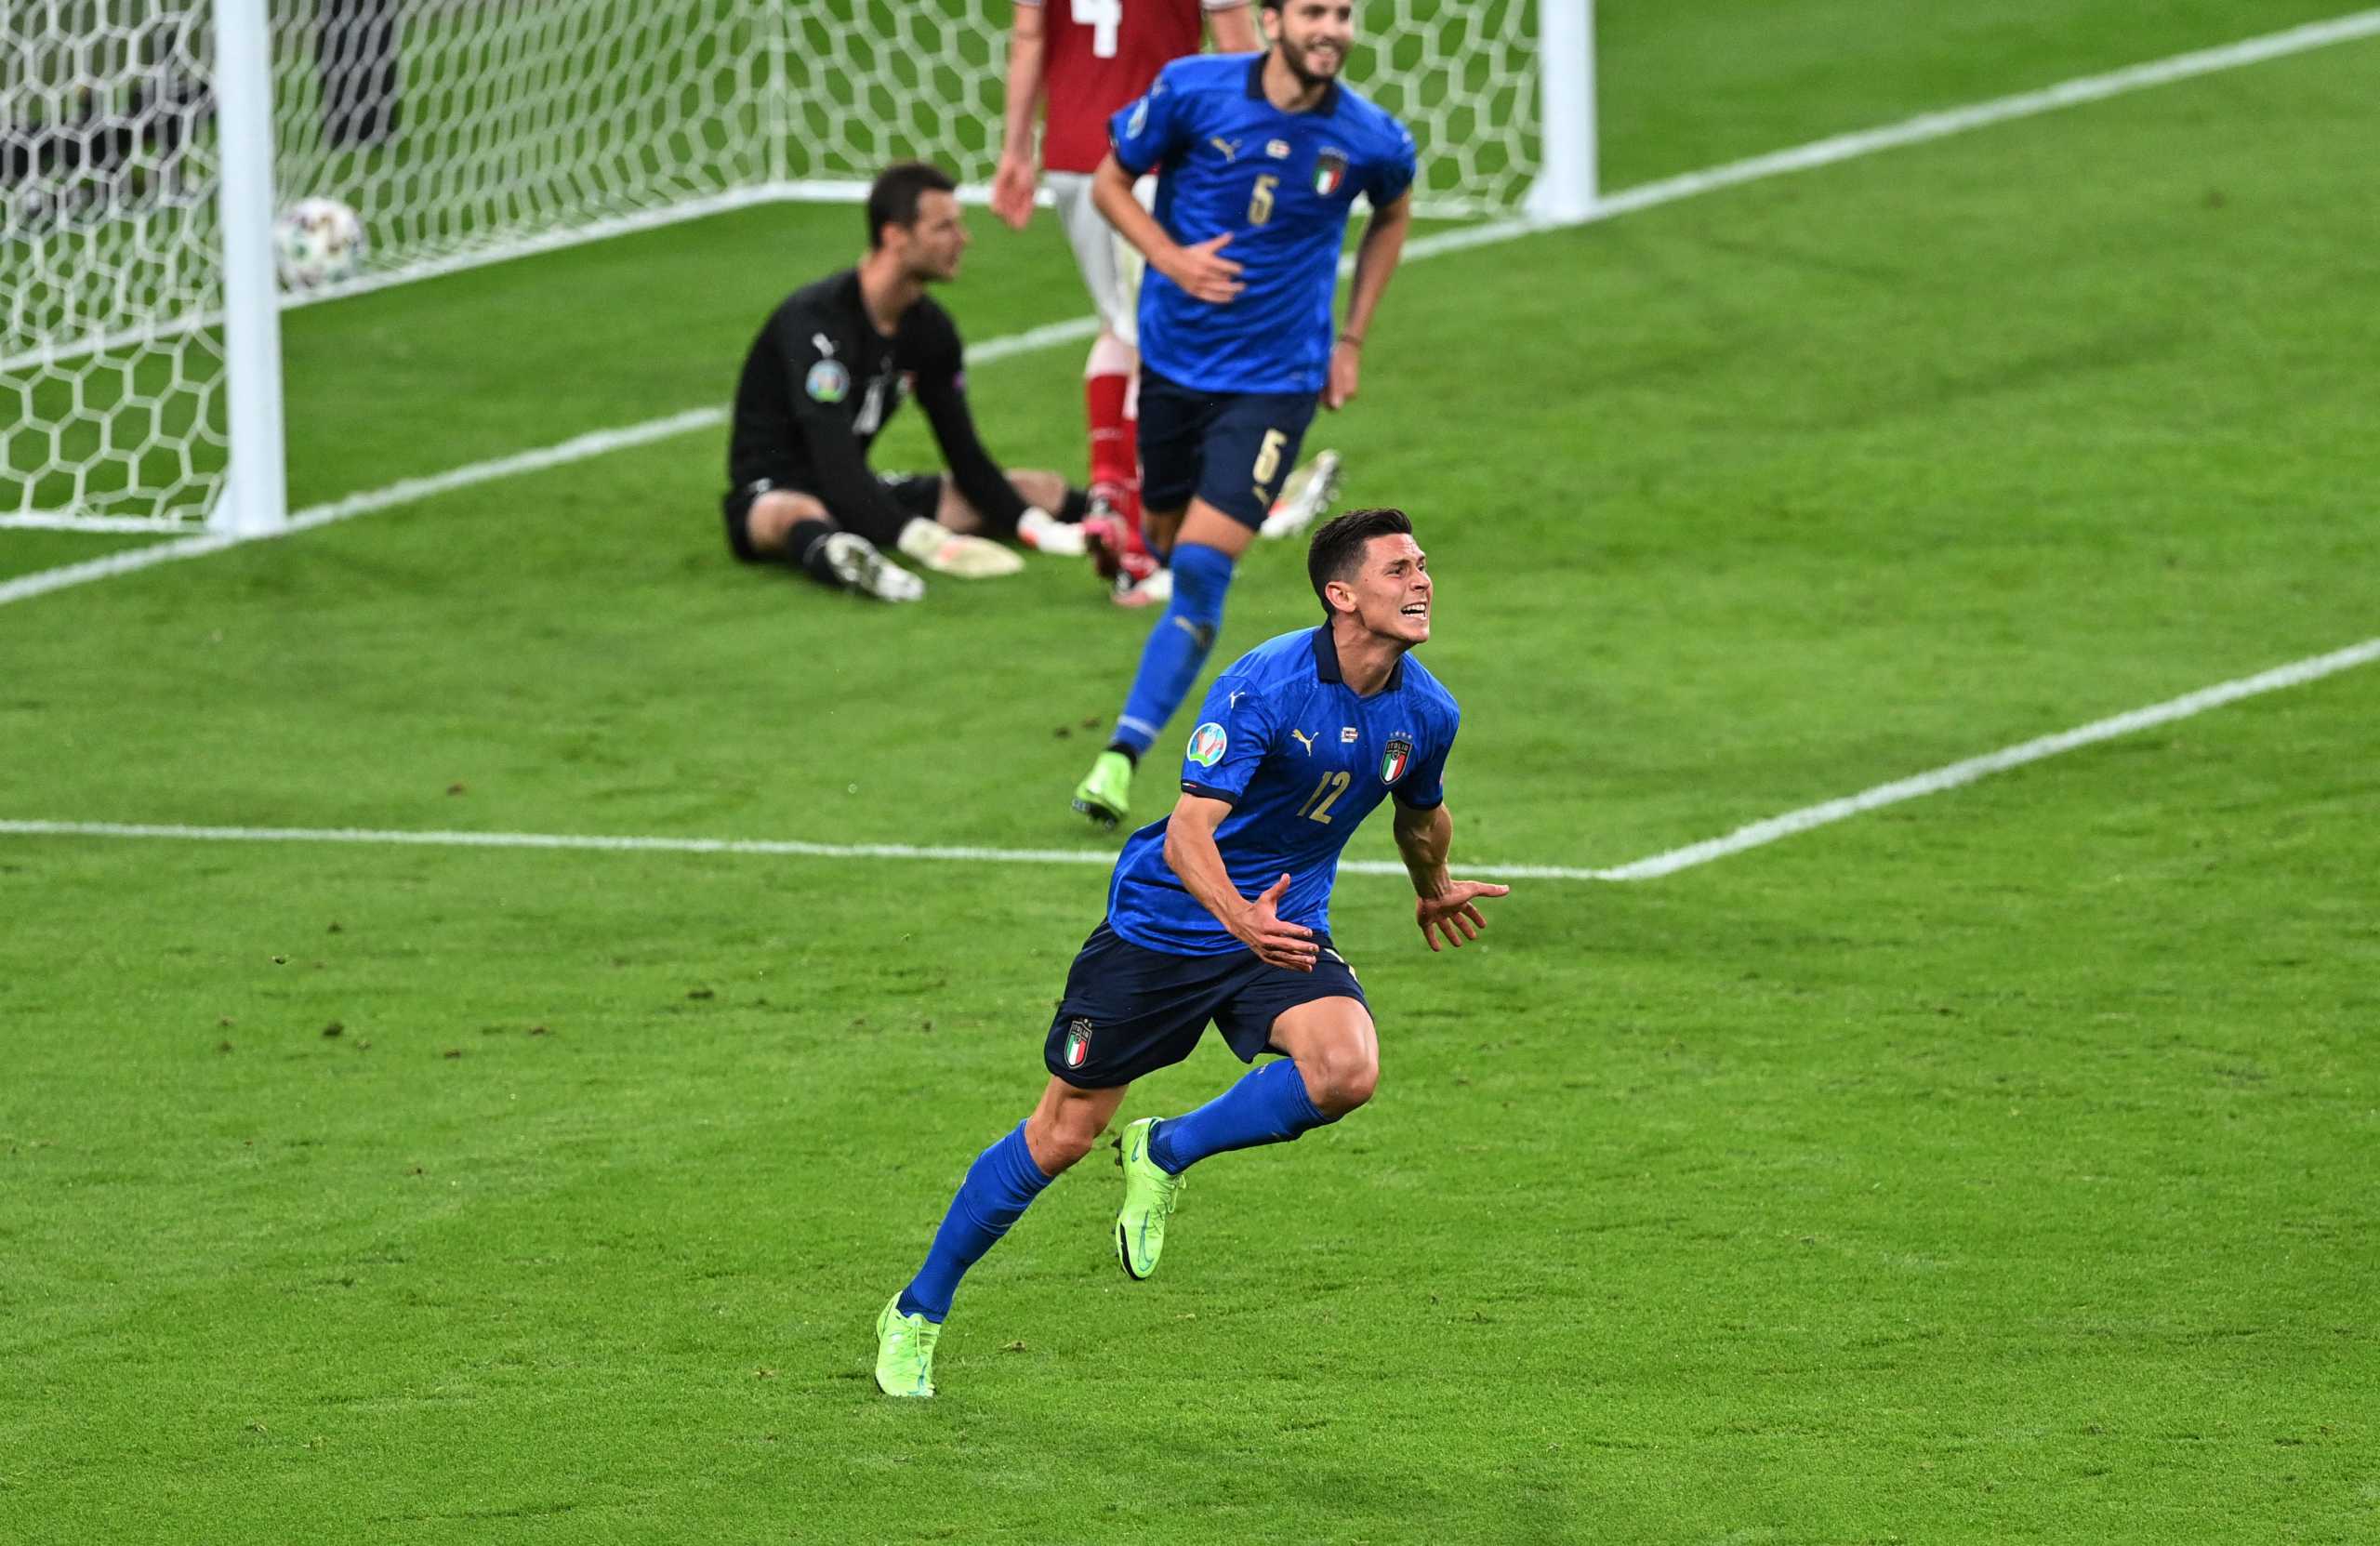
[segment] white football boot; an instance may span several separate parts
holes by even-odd
[[[1172,572],[1170,567],[1158,567],[1136,581],[1130,580],[1128,575],[1119,575],[1115,588],[1111,590],[1110,599],[1115,605],[1129,608],[1163,606],[1170,602],[1173,591]]]
[[[1293,471],[1260,528],[1262,537],[1276,541],[1304,532],[1337,498],[1341,479],[1342,459],[1337,452],[1325,449],[1310,462]]]
[[[853,533],[837,531],[822,538],[826,563],[845,588],[892,603],[920,601],[925,593],[924,581],[890,562],[866,539]]]

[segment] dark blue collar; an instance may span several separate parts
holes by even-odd
[[[1271,56],[1271,49],[1256,55],[1250,67],[1247,81],[1247,97],[1266,99],[1263,83],[1263,73],[1265,63]],[[1315,107],[1296,115],[1331,116],[1338,104],[1340,86],[1335,79],[1327,83],[1324,92]]]
[[[1317,677],[1322,682],[1345,685],[1330,628],[1327,623],[1314,631],[1312,646]],[[1401,654],[1391,670],[1382,693],[1394,693],[1402,687],[1403,657]]]

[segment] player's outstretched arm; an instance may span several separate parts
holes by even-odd
[[[1038,178],[1034,145],[1034,126],[1044,83],[1045,41],[1043,14],[1038,5],[1014,6],[1007,74],[1002,150],[992,184],[989,204],[994,215],[1020,231],[1025,228],[1032,211]]]
[[[1093,174],[1093,203],[1102,214],[1155,268],[1197,299],[1215,304],[1226,304],[1239,294],[1241,264],[1221,256],[1221,249],[1231,240],[1229,231],[1188,247],[1180,246],[1132,194],[1132,177],[1110,151]]]
[[[1358,246],[1345,320],[1332,350],[1323,403],[1329,409],[1338,410],[1355,396],[1359,382],[1362,345],[1400,257],[1412,218],[1410,190],[1371,216]]]
[[[1276,909],[1292,879],[1285,873],[1256,899],[1244,898],[1236,892],[1215,843],[1214,831],[1232,808],[1226,801],[1184,792],[1169,821],[1163,856],[1191,893],[1228,931],[1268,964],[1302,971],[1312,971],[1319,951],[1310,930],[1279,919]]]
[[[1500,884],[1458,880],[1449,877],[1446,864],[1451,839],[1451,819],[1443,802],[1423,811],[1396,806],[1394,823],[1395,839],[1417,892],[1416,920],[1432,951],[1438,952],[1443,943],[1458,948],[1468,939],[1475,939],[1487,922],[1474,905],[1477,899],[1507,896],[1511,888]]]

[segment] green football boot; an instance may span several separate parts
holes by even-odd
[[[1133,764],[1123,753],[1112,749],[1102,752],[1074,795],[1071,807],[1104,829],[1114,829],[1127,813]]]
[[[899,1313],[897,1293],[881,1311],[877,1325],[879,1345],[874,1378],[885,1395],[905,1398],[932,1398],[936,1392],[932,1378],[933,1351],[942,1328],[920,1315],[904,1315]]]
[[[1144,1281],[1156,1272],[1162,1250],[1166,1228],[1183,1185],[1183,1177],[1163,1171],[1147,1154],[1148,1142],[1157,1119],[1145,1118],[1130,1123],[1117,1141],[1117,1163],[1124,1174],[1125,1198],[1117,1215],[1116,1238],[1118,1260],[1128,1276]]]

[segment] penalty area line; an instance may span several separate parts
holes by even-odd
[[[2187,718],[2250,697],[2304,684],[2380,660],[2380,638],[2317,655],[2002,749],[1748,825],[1728,834],[1599,872],[1602,879],[1623,881],[1656,879],[1886,806],[1953,789],[2005,771]]]
[[[1461,875],[1491,879],[1629,882],[1659,879],[1877,809],[1960,787],[1990,775],[2380,661],[2380,637],[1905,778],[1751,824],[1721,837],[1608,868],[1530,865],[1460,864]],[[335,828],[252,827],[0,819],[0,836],[321,843],[456,848],[696,853],[1019,865],[1111,865],[1115,856],[1106,851],[888,844],[835,844],[793,840]],[[1398,862],[1342,861],[1342,873],[1404,876]]]
[[[590,432],[556,444],[397,482],[295,512],[286,526],[262,537],[284,536],[498,479],[548,469],[726,423],[727,410],[716,407],[693,410],[628,427]],[[0,606],[72,587],[176,561],[201,557],[253,539],[227,533],[205,533],[131,549],[0,582]]]
[[[866,843],[836,844],[790,839],[746,839],[434,830],[223,826],[0,819],[0,836],[271,843],[309,843],[446,848],[682,853],[988,864],[1113,866],[1117,854],[1105,851]],[[1464,874],[1498,878],[1591,880],[1603,878],[1599,871],[1536,865],[1466,865]],[[1344,861],[1341,871],[1367,875],[1406,875],[1400,862]]]
[[[1924,113],[1880,127],[1848,133],[1613,192],[1573,219],[1505,218],[1434,233],[1408,244],[1402,261],[1409,263],[1574,226],[1592,224],[1750,182],[1834,165],[1885,151],[2380,34],[2380,7],[1988,100]],[[282,529],[250,537],[210,532],[176,538],[0,582],[0,606],[172,562],[201,557],[247,541],[284,536],[518,473],[544,469],[726,423],[724,407],[705,407],[621,428],[594,431],[546,447],[395,483],[296,512]],[[1087,315],[987,340],[968,350],[977,365],[1095,337],[1100,321]],[[1352,271],[1353,258],[1342,259],[1342,276]]]

